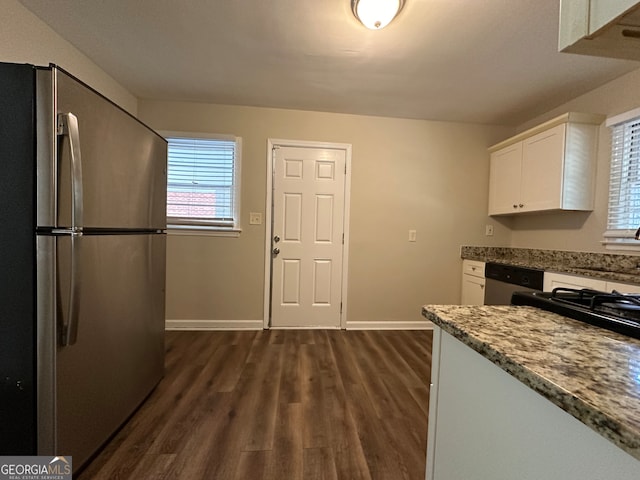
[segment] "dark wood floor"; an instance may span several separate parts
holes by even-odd
[[[354,479],[424,480],[431,355],[431,331],[270,330],[254,332],[167,332],[165,377],[148,400],[78,478],[82,480],[97,479],[204,479],[271,480]]]

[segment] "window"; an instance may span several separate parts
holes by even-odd
[[[640,109],[607,120],[607,126],[612,127],[611,160],[608,216],[607,229],[604,242],[608,248],[617,249],[640,249],[640,242],[635,238],[640,226]]]
[[[239,218],[239,190],[241,147],[241,139],[236,137],[200,134],[185,134],[165,133],[168,144],[167,222],[170,229],[183,230],[217,230],[235,232],[240,231]]]

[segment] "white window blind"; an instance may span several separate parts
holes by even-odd
[[[640,242],[635,239],[636,232],[640,226],[640,117],[637,116],[612,125],[611,163],[610,176],[608,219],[604,243],[614,247],[621,246],[628,248],[635,246],[640,247]]]
[[[167,216],[169,225],[184,225],[216,227],[231,229],[238,228],[238,189],[240,153],[238,138],[208,138],[167,135],[168,150]]]

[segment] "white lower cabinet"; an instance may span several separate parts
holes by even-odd
[[[549,272],[544,272],[544,291],[551,291],[555,288],[562,287],[567,288],[580,289],[587,288],[606,292],[610,292],[614,290],[621,293],[640,293],[640,285],[628,284],[580,276],[561,273]]]
[[[640,294],[640,285],[635,285],[627,284],[616,282],[611,282],[607,281],[606,284],[606,291],[610,292],[614,290],[620,293],[629,293]]]
[[[484,270],[485,264],[482,262],[470,260],[463,260],[462,282],[461,289],[461,305],[484,305],[484,293],[485,285]]]
[[[534,391],[440,328],[434,327],[432,366],[432,384],[430,392],[426,480],[532,480],[537,479],[588,480],[614,479],[619,480],[635,480],[639,478],[640,462]]]
[[[573,275],[549,272],[545,272],[543,282],[544,286],[543,291],[551,291],[555,288],[561,287],[566,288],[580,289],[587,288],[595,290],[606,291],[606,281],[597,279]]]

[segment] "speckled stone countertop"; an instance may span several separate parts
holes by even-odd
[[[634,255],[629,255],[553,250],[546,250],[522,248],[461,246],[461,258],[486,262],[495,262],[541,269],[546,271],[572,274],[632,284],[640,284],[640,256]]]
[[[630,338],[532,307],[518,306],[483,306],[425,305],[422,311],[424,316],[504,370],[636,458],[640,461],[640,340]]]

